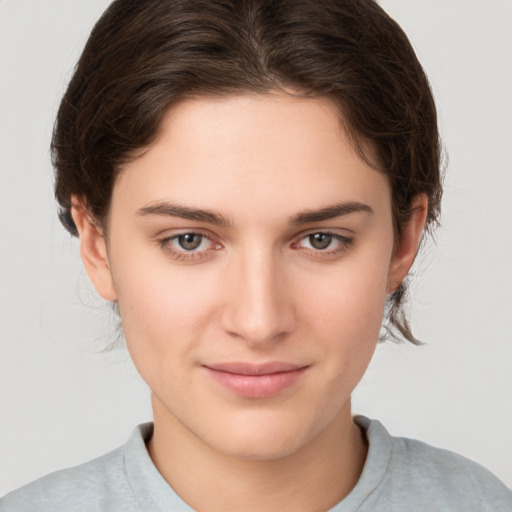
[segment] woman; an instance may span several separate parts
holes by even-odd
[[[437,222],[441,192],[436,114],[428,82],[403,32],[375,3],[367,1],[284,2],[252,1],[164,2],[115,0],[93,31],[60,108],[53,144],[57,197],[65,227],[80,238],[82,260],[98,293],[118,308],[130,356],[151,389],[154,423],[137,428],[125,447],[85,465],[47,477],[7,496],[1,503],[5,510],[212,510],[509,510],[512,500],[509,490],[484,469],[458,456],[415,442],[391,437],[378,422],[351,416],[350,394],[364,373],[378,340],[384,311],[388,332],[416,342],[402,312],[405,278],[414,259],[424,231]]]

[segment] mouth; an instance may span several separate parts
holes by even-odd
[[[300,365],[282,362],[269,362],[258,364],[239,362],[228,362],[223,363],[204,365],[203,366],[211,378],[229,391],[239,396],[247,398],[267,398],[278,394],[297,383],[309,367],[309,365]]]

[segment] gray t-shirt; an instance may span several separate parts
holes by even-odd
[[[486,469],[463,457],[448,451],[438,449],[417,441],[391,436],[380,422],[359,416],[354,419],[366,434],[369,444],[368,454],[361,477],[351,493],[329,512],[380,512],[465,511],[512,512],[512,492]],[[145,444],[152,434],[152,423],[137,426],[125,445],[99,458],[76,467],[55,472],[8,494],[0,502],[0,512],[85,512],[104,511],[185,512],[193,510],[176,494],[159,473],[148,454]]]

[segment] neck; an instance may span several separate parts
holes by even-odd
[[[351,416],[350,402],[346,403],[333,420],[319,435],[290,455],[270,460],[242,459],[221,453],[199,439],[168,412],[160,402],[153,397],[153,408],[155,416],[154,435],[147,445],[150,455],[158,470],[179,496],[195,510],[223,511],[269,512],[287,510],[328,510],[344,498],[356,484],[366,459],[367,446],[365,437],[354,423]]]

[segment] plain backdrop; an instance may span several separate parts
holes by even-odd
[[[421,347],[388,343],[380,345],[365,378],[354,393],[354,411],[380,419],[393,434],[422,439],[431,444],[454,450],[486,466],[512,487],[512,64],[512,1],[506,0],[385,0],[381,4],[406,30],[430,79],[438,105],[441,131],[449,156],[442,222],[435,244],[428,244],[413,273],[411,316],[416,335],[427,344]],[[104,0],[0,0],[0,280],[0,495],[53,470],[87,461],[124,443],[134,425],[151,419],[148,390],[136,373],[123,349],[106,355],[99,350],[115,336],[116,325],[108,307],[95,298],[81,265],[77,242],[66,233],[56,218],[48,147],[56,108],[92,25],[109,2]]]

